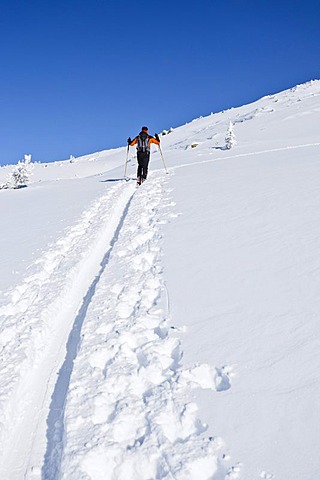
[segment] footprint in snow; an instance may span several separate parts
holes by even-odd
[[[261,479],[266,480],[270,480],[274,479],[274,475],[265,471],[262,471],[260,475]]]
[[[131,315],[133,311],[133,307],[126,302],[121,302],[117,305],[116,309],[119,317],[123,319],[129,318]]]
[[[198,388],[211,389],[220,392],[225,391],[231,388],[231,383],[230,379],[231,367],[225,366],[221,368],[216,368],[210,365],[206,364],[201,364],[194,367],[190,369],[182,371],[180,375],[179,381],[185,383],[185,382],[194,388]]]
[[[216,368],[216,372],[217,372],[215,380],[215,383],[216,391],[221,392],[221,391],[225,391],[231,388],[231,384],[229,374],[230,376],[231,369],[226,366],[221,368]]]

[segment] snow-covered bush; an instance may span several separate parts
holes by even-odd
[[[236,137],[234,131],[233,125],[231,121],[230,120],[229,126],[225,139],[225,147],[226,149],[230,149],[237,144]]]
[[[31,162],[31,155],[24,155],[24,160],[19,161],[7,179],[5,184],[1,185],[0,189],[16,189],[20,188],[24,186],[29,182],[29,178],[31,174],[33,168],[33,164]]]
[[[161,133],[162,137],[163,136],[167,135],[173,132],[175,130],[171,127],[169,130],[163,130]]]

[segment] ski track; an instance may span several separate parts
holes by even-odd
[[[0,375],[1,390],[0,395],[0,478],[13,480],[21,478],[31,452],[37,429],[48,408],[44,403],[48,398],[55,382],[55,375],[64,356],[66,340],[82,300],[95,274],[118,225],[122,214],[134,192],[134,186],[120,184],[111,189],[99,198],[85,211],[77,224],[73,226],[29,268],[30,273],[21,284],[5,294],[8,303],[1,306],[0,311],[2,330],[0,345],[2,360]]]
[[[315,147],[319,147],[320,143],[310,143],[312,144],[307,144],[288,146],[271,149],[253,152],[248,152],[246,153],[229,155],[192,162],[178,165],[169,168],[169,171],[174,171],[182,168],[219,161],[222,160],[226,160],[238,158],[243,157],[253,156],[284,151],[288,150],[292,150],[306,148]],[[206,155],[213,155],[213,152],[204,152],[196,154],[198,157]]]
[[[197,417],[197,405],[190,400],[192,388],[203,388],[222,391],[230,388],[231,369],[227,366],[220,369],[207,365],[199,365],[183,370],[181,363],[182,353],[177,329],[170,325],[167,308],[168,302],[166,290],[162,277],[161,256],[161,236],[158,226],[173,217],[166,179],[159,181],[159,175],[155,174],[135,193],[108,260],[103,267],[87,310],[81,333],[81,345],[75,360],[66,403],[61,409],[60,420],[56,422],[56,443],[47,452],[42,474],[44,479],[83,480],[121,480],[186,479],[217,480],[238,478],[239,466],[228,466],[228,456],[221,453],[222,443],[219,438],[206,438],[203,434],[206,428]]]
[[[186,479],[217,480],[238,478],[240,466],[230,466],[229,457],[221,453],[222,441],[218,438],[205,438],[206,427],[198,418],[196,404],[190,400],[193,388],[208,388],[220,393],[231,388],[232,369],[227,366],[216,368],[209,365],[196,365],[185,370],[181,364],[182,352],[177,329],[170,324],[169,298],[162,276],[160,226],[176,216],[171,211],[170,191],[167,186],[168,178],[155,171],[145,184],[136,191],[133,184],[122,183],[111,188],[85,211],[77,224],[71,228],[30,267],[30,273],[21,284],[7,293],[8,303],[0,308],[3,333],[0,342],[2,357],[0,404],[1,419],[0,430],[0,478],[15,480],[99,479],[121,480]]]

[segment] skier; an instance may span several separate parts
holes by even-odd
[[[133,140],[129,137],[127,141],[129,146],[133,146],[137,144],[137,159],[138,163],[137,174],[137,184],[140,185],[144,182],[147,177],[148,171],[148,166],[150,158],[150,145],[153,143],[160,146],[160,140],[158,134],[153,137],[148,134],[148,128],[144,126],[141,128],[141,132]]]

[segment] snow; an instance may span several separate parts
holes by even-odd
[[[29,188],[0,191],[0,206],[3,234],[0,239],[0,346],[2,359],[0,374],[0,478],[7,480],[106,479],[115,480],[203,480],[318,479],[320,468],[318,449],[320,381],[318,376],[320,338],[318,289],[320,273],[319,238],[320,177],[319,154],[320,81],[313,81],[250,104],[195,120],[161,137],[161,145],[169,175],[165,171],[158,149],[153,149],[148,180],[136,190],[134,179],[136,167],[135,151],[131,148],[127,172],[133,180],[123,181],[126,147],[44,165],[35,163]],[[238,143],[230,150],[225,150],[225,136],[231,121]],[[14,167],[0,167],[0,184]]]

